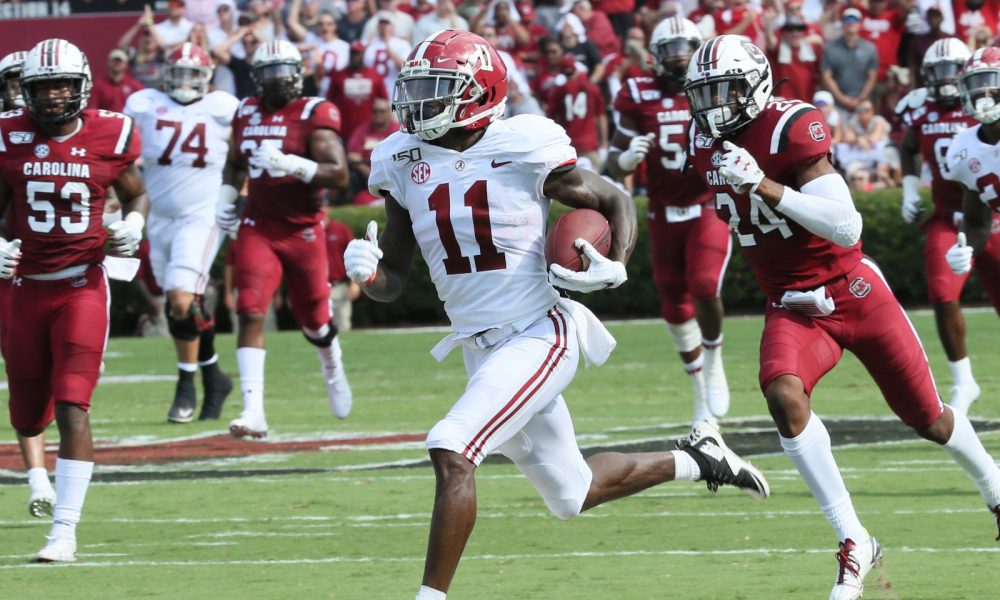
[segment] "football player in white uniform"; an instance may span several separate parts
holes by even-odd
[[[150,258],[155,278],[167,294],[169,328],[177,352],[178,378],[174,399],[166,417],[175,424],[193,421],[197,400],[194,377],[200,365],[203,375],[204,397],[199,420],[218,419],[225,399],[233,387],[231,379],[220,370],[214,347],[214,318],[204,310],[202,300],[209,278],[209,271],[224,237],[215,222],[215,201],[222,184],[222,169],[226,161],[231,125],[238,103],[235,97],[223,91],[208,92],[213,70],[211,60],[205,50],[192,43],[185,43],[168,53],[163,79],[163,90],[145,89],[128,96],[124,112],[133,118],[141,133],[146,182],[152,204],[147,226],[150,243]]]
[[[493,46],[475,33],[445,29],[417,45],[405,61],[394,91],[394,108],[403,129],[380,143],[373,152],[369,188],[386,199],[387,225],[379,241],[373,221],[364,240],[352,240],[345,253],[346,272],[376,301],[391,302],[402,294],[415,250],[419,246],[454,329],[431,353],[440,360],[453,348],[461,347],[470,379],[463,394],[425,440],[438,479],[420,600],[445,598],[476,517],[475,471],[485,456],[496,450],[510,458],[529,479],[556,517],[569,519],[590,508],[670,480],[705,480],[712,490],[721,484],[734,485],[761,499],[770,493],[763,475],[727,448],[713,425],[702,423],[672,451],[637,454],[602,453],[585,460],[576,444],[574,429],[562,392],[573,379],[581,353],[589,364],[603,364],[615,342],[597,318],[580,304],[560,297],[553,285],[583,293],[618,286],[626,280],[624,263],[634,246],[637,225],[631,200],[597,175],[575,167],[576,155],[563,129],[548,119],[527,114],[500,121],[507,100],[507,69]],[[571,206],[597,209],[610,221],[613,239],[608,259],[580,239],[576,243],[591,260],[588,270],[576,273],[554,265],[547,270],[542,248],[550,197]]]
[[[56,492],[49,478],[45,460],[45,450],[44,433],[34,437],[28,437],[17,434],[18,442],[27,474],[29,486],[28,510],[31,515],[38,518],[51,516],[56,502]],[[0,110],[9,111],[25,107],[20,81],[22,66],[27,53],[23,51],[17,51],[8,54],[0,60]],[[6,297],[7,282],[3,281],[0,285],[0,336],[2,338],[2,328],[8,315],[5,311],[8,301]]]

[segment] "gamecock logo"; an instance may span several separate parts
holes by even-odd
[[[425,183],[430,178],[431,172],[431,167],[427,162],[422,161],[413,166],[411,173],[411,179],[414,183],[421,184]]]
[[[872,286],[861,277],[856,277],[851,283],[849,287],[850,292],[855,296],[859,298],[865,297],[870,293]]]
[[[822,123],[818,121],[813,121],[809,126],[809,131],[811,136],[815,141],[819,142],[825,140],[827,136],[824,128]]]

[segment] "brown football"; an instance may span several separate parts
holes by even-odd
[[[551,228],[546,238],[544,251],[547,264],[557,264],[574,271],[585,271],[589,266],[589,259],[574,245],[575,239],[582,238],[590,243],[602,255],[607,256],[610,250],[612,237],[609,223],[600,212],[590,209],[583,208],[572,210],[559,218]]]

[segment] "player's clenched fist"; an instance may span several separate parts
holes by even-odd
[[[353,281],[361,285],[370,285],[376,276],[378,262],[384,254],[377,244],[377,225],[376,221],[370,221],[364,238],[352,240],[348,245],[344,254],[344,261],[347,274]]]
[[[973,250],[970,246],[966,245],[966,236],[964,232],[960,232],[957,237],[956,243],[947,250],[946,255],[946,260],[953,272],[958,275],[963,275],[967,273],[971,270],[973,257]]]
[[[650,151],[655,134],[648,134],[632,137],[629,143],[629,148],[619,154],[618,159],[618,164],[621,169],[627,172],[634,171]]]
[[[239,216],[236,204],[238,197],[238,192],[232,185],[223,185],[219,193],[216,206],[216,223],[220,229],[234,239],[235,239],[239,226]]]
[[[753,156],[746,150],[728,141],[723,141],[725,151],[722,155],[718,173],[723,176],[737,193],[754,193],[764,177],[764,173],[759,167]]]
[[[0,278],[5,279],[10,279],[13,275],[21,259],[21,240],[17,239],[10,241],[0,238]]]
[[[558,264],[552,264],[549,268],[549,281],[553,286],[568,290],[587,293],[599,290],[618,287],[628,279],[624,264],[618,261],[614,261],[604,256],[584,239],[578,238],[574,243],[588,258],[590,262],[587,270],[580,272],[570,270]]]
[[[134,256],[142,239],[142,235],[145,219],[139,212],[129,212],[123,220],[112,223],[106,228],[108,234],[107,243],[107,249],[110,255],[124,257]]]

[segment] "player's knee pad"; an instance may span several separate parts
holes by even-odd
[[[337,335],[339,331],[334,321],[331,319],[328,325],[328,330],[325,335],[318,337],[313,337],[303,329],[303,334],[307,341],[315,346],[325,348],[330,346]]]
[[[175,318],[168,304],[166,312],[168,324],[168,330],[173,338],[189,342],[198,339],[204,331],[212,329],[214,325],[214,317],[205,313],[202,299],[198,296],[191,304],[186,316],[180,319]]]
[[[668,332],[678,352],[684,353],[694,351],[701,343],[702,336],[700,328],[696,320],[692,318],[677,324],[668,322],[667,326]]]

